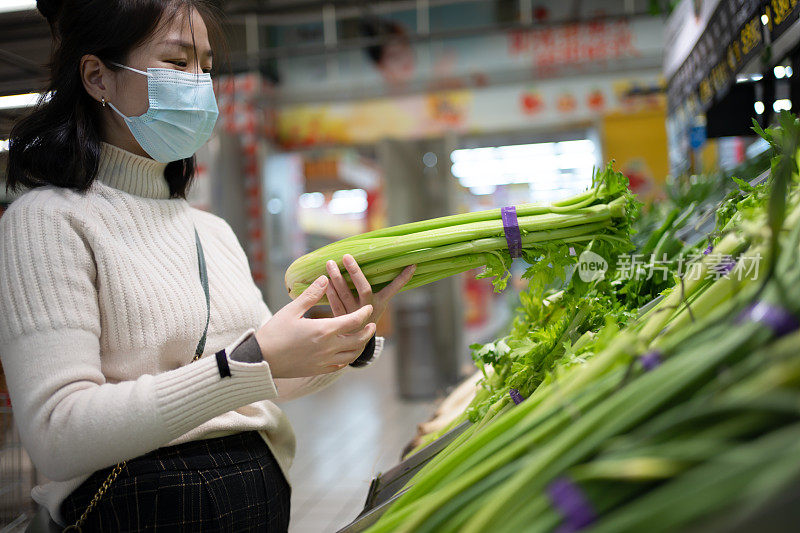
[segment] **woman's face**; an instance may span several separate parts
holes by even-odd
[[[191,18],[182,12],[163,24],[146,42],[130,52],[124,64],[132,68],[146,72],[148,68],[158,68],[171,69],[194,73],[210,72],[212,65],[212,53],[206,26],[201,16],[196,10],[192,10]],[[128,117],[143,115],[148,109],[149,105],[147,76],[125,69],[113,71],[106,69],[108,76],[106,100],[114,104],[121,113]],[[139,146],[122,118],[107,105],[103,110],[103,128],[104,140],[140,155],[147,156],[146,152]]]

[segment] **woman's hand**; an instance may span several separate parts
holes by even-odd
[[[349,364],[359,357],[370,338],[374,335],[376,326],[370,318],[374,313],[371,304],[358,308],[354,312],[327,319],[307,319],[302,316],[325,295],[330,281],[322,275],[296,299],[280,310],[256,332],[256,340],[261,348],[264,360],[269,363],[273,378],[290,378],[311,376],[333,372]]]
[[[335,261],[326,262],[326,268],[331,281],[327,289],[327,297],[335,317],[342,316],[368,306],[372,306],[372,312],[370,322],[377,323],[386,309],[391,298],[397,294],[408,282],[412,277],[416,269],[416,265],[411,265],[407,267],[388,285],[377,294],[373,294],[371,286],[355,260],[351,255],[345,254],[342,261],[354,284],[359,298],[356,299],[343,277]]]

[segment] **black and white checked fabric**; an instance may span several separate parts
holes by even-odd
[[[251,431],[213,439],[201,440],[158,449],[129,461],[83,525],[82,531],[209,532],[261,531],[272,532],[287,532],[289,522],[291,489],[267,445],[257,432]],[[61,507],[62,516],[69,525],[76,521],[113,467],[96,472],[64,500]]]

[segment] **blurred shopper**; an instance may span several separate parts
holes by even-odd
[[[38,8],[51,24],[54,38],[49,95],[11,131],[8,186],[29,188],[0,219],[0,354],[22,440],[36,467],[52,482],[34,488],[33,495],[59,525],[77,524],[83,531],[201,530],[206,531],[286,531],[289,519],[290,489],[286,477],[296,445],[290,423],[273,401],[298,397],[327,385],[349,366],[364,366],[381,351],[382,339],[374,337],[375,325],[389,300],[411,276],[409,268],[389,287],[374,297],[353,258],[345,255],[345,263],[360,292],[353,297],[337,270],[321,278],[296,300],[272,316],[252,280],[246,256],[228,224],[216,216],[191,208],[184,199],[195,172],[194,152],[209,139],[218,113],[210,73],[220,27],[214,11],[200,0],[39,0]],[[336,317],[311,321],[302,315],[327,293]]]

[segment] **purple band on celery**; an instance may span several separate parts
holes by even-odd
[[[775,306],[764,301],[760,301],[746,308],[739,317],[739,322],[746,321],[750,321],[764,324],[774,332],[776,336],[780,337],[792,332],[800,328],[800,322],[795,316],[785,309],[781,307]]]
[[[721,265],[721,269],[724,274],[728,274],[729,273],[733,270],[737,263],[734,259],[730,259]]]
[[[517,389],[511,389],[509,390],[509,394],[515,405],[518,405],[524,401],[524,399]]]
[[[522,242],[515,205],[501,208],[501,216],[503,223],[508,249],[512,258],[522,257]]]
[[[726,275],[730,273],[736,265],[737,263],[735,259],[729,256],[727,256],[722,259],[722,261],[713,267],[713,271],[718,273],[722,275]]]
[[[566,477],[559,477],[551,482],[546,490],[554,508],[565,518],[558,530],[561,533],[575,532],[593,523],[596,519],[596,514],[592,506],[579,487]]]
[[[652,351],[640,356],[639,359],[645,371],[650,371],[660,366],[662,358],[660,352],[656,351]]]
[[[709,244],[707,248],[703,251],[703,255],[708,255],[712,252],[713,248],[713,245]]]

